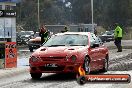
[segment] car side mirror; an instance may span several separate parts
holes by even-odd
[[[92,48],[99,47],[99,43],[95,43],[90,47]]]

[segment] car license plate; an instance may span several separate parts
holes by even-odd
[[[45,67],[59,67],[55,64],[45,64]]]

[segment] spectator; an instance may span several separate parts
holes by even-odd
[[[116,27],[114,31],[114,37],[115,41],[114,42],[117,47],[118,51],[116,52],[122,52],[121,40],[122,38],[122,29],[117,22],[115,25]]]
[[[40,30],[39,35],[41,38],[41,44],[42,44],[47,41],[48,37],[48,32],[45,26],[46,25],[43,25]]]

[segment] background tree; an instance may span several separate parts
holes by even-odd
[[[91,0],[40,0],[40,23],[43,24],[70,24],[87,23],[91,23]],[[132,0],[93,0],[94,2],[94,23],[96,23],[101,26],[105,27],[106,29],[108,28],[113,29],[113,24],[118,22],[120,24],[124,26],[124,27],[131,26],[132,22]],[[19,3],[17,3],[17,7],[16,9],[18,14],[17,17],[17,22],[18,24],[23,26],[25,28],[23,29],[29,30],[34,29],[32,30],[37,30],[38,23],[37,22],[37,0],[21,0],[21,2]]]

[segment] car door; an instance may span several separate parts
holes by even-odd
[[[88,52],[89,52],[89,55],[91,59],[91,64],[90,65],[91,69],[96,70],[94,69],[98,69],[98,65],[100,64],[98,64],[99,54],[99,47],[93,47],[95,48],[92,47],[96,42],[97,44],[96,37],[94,34],[90,34],[90,48]]]
[[[100,44],[99,45],[98,50],[98,58],[97,56],[98,60],[97,58],[98,67],[101,68],[102,68],[104,59],[105,59],[105,53],[103,52],[105,52],[103,43],[99,37],[97,35],[96,37],[96,43]]]

